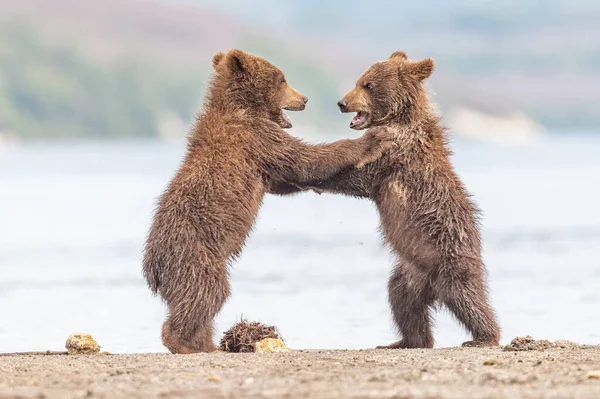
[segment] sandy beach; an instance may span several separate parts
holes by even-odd
[[[0,398],[75,398],[84,397],[141,398],[155,397],[168,398],[198,397],[221,398],[461,398],[469,397],[536,398],[600,398],[600,346],[565,345],[546,349],[507,351],[502,348],[451,348],[427,350],[295,350],[287,353],[249,354],[218,353],[190,355],[150,354],[108,355],[17,355],[0,357]]]

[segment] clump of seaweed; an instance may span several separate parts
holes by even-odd
[[[275,326],[268,326],[259,322],[249,322],[244,318],[237,323],[232,326],[229,330],[225,332],[220,342],[220,347],[223,351],[239,353],[250,352],[255,352],[255,344],[263,339],[270,338],[282,340]]]

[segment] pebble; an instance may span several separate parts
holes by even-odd
[[[600,380],[600,370],[595,370],[588,372],[588,379],[596,379]]]
[[[69,355],[78,354],[96,354],[101,350],[99,345],[90,334],[84,333],[77,333],[69,336],[66,342],[65,346],[69,354]]]
[[[270,338],[266,338],[260,341],[259,341],[254,344],[255,352],[258,353],[272,353],[285,352],[289,352],[290,350],[286,345],[281,339]]]

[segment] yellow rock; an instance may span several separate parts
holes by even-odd
[[[588,372],[588,375],[587,375],[589,379],[600,379],[600,370],[596,370]]]
[[[286,352],[290,351],[290,350],[281,339],[270,338],[266,338],[260,341],[259,341],[254,344],[254,348],[256,353],[267,353]]]
[[[67,340],[65,345],[67,350],[70,355],[75,354],[96,354],[100,351],[100,347],[90,334],[80,333],[70,335]]]

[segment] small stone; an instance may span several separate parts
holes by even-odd
[[[254,351],[257,353],[272,353],[285,352],[289,352],[290,350],[283,341],[284,340],[273,338],[266,338],[259,341],[254,344]]]
[[[600,380],[600,370],[592,370],[594,371],[589,371],[587,375],[588,379],[595,379]]]
[[[221,381],[219,377],[212,373],[207,377],[207,380],[213,382],[217,382],[217,383]]]
[[[495,359],[488,359],[484,361],[483,365],[488,366],[501,365],[502,363]]]
[[[96,354],[100,351],[100,347],[90,334],[83,333],[79,333],[70,335],[67,340],[65,346],[67,350],[70,355],[77,354]]]

